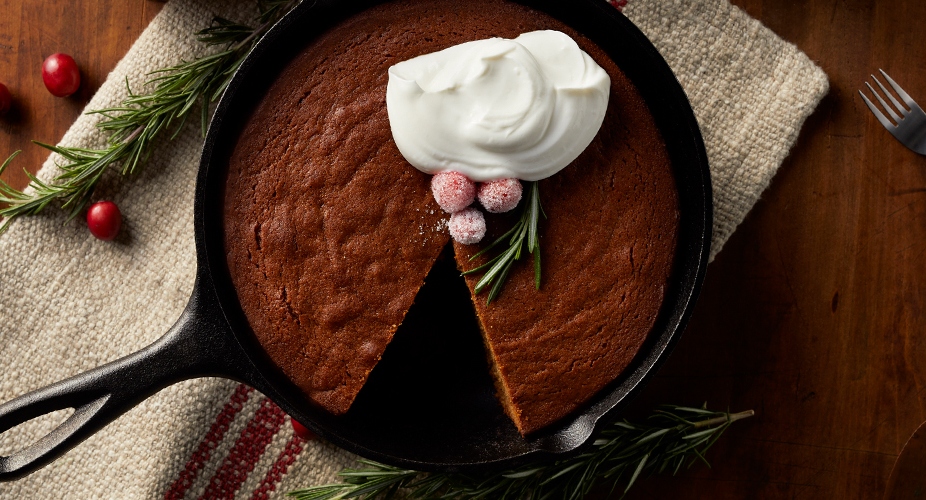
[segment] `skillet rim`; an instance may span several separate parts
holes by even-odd
[[[218,306],[235,340],[257,370],[248,382],[276,402],[282,409],[322,437],[347,450],[385,463],[422,470],[467,471],[508,467],[539,457],[558,457],[578,451],[598,429],[616,416],[665,362],[687,323],[704,279],[710,248],[712,217],[711,183],[706,153],[700,131],[686,95],[668,65],[648,39],[616,9],[601,0],[573,0],[567,3],[555,0],[516,0],[560,19],[598,44],[633,82],[651,110],[669,153],[679,192],[680,227],[678,249],[670,286],[656,325],[630,367],[616,381],[601,391],[587,407],[548,429],[523,439],[533,446],[517,448],[510,455],[470,459],[422,460],[386,453],[346,438],[330,423],[337,418],[313,406],[273,364],[255,339],[232,287],[225,257],[222,218],[225,170],[222,151],[232,146],[225,139],[236,136],[235,104],[261,81],[273,81],[269,76],[255,77],[255,73],[267,64],[265,58],[293,56],[298,49],[285,50],[283,56],[270,52],[302,31],[303,43],[309,43],[319,28],[329,25],[325,20],[339,21],[348,15],[384,1],[305,0],[280,20],[258,43],[238,69],[219,102],[207,132],[197,178],[194,219],[199,281],[215,292]],[[668,305],[670,295],[678,300]]]

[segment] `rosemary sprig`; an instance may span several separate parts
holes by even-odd
[[[329,500],[354,498],[367,500],[391,498],[401,491],[403,498],[415,499],[434,498],[463,500],[486,499],[534,499],[557,498],[576,500],[584,498],[596,484],[610,485],[613,493],[622,477],[628,476],[623,492],[627,492],[643,473],[653,474],[669,471],[673,474],[697,461],[707,463],[703,455],[733,422],[755,415],[752,410],[733,414],[679,406],[665,406],[660,408],[642,424],[632,424],[626,421],[615,422],[604,429],[585,453],[551,463],[533,463],[513,470],[480,476],[449,473],[426,473],[393,467],[368,460],[359,460],[363,468],[343,470],[339,475],[345,480],[341,483],[317,486],[290,492],[289,495],[299,500]]]
[[[1,234],[18,216],[37,214],[54,201],[60,201],[63,208],[69,210],[69,219],[76,217],[90,202],[93,192],[108,166],[118,164],[123,175],[132,173],[149,157],[152,145],[163,131],[173,129],[171,140],[177,135],[196,106],[200,105],[202,130],[204,134],[209,118],[209,104],[217,100],[227,86],[233,74],[261,35],[298,0],[266,0],[259,3],[258,27],[254,28],[216,17],[212,26],[197,32],[197,39],[209,46],[225,46],[219,52],[153,72],[152,77],[144,86],[153,87],[148,94],[135,94],[126,82],[129,96],[119,106],[89,112],[105,117],[96,127],[109,134],[107,146],[101,149],[92,149],[56,146],[34,141],[38,145],[60,155],[65,162],[58,165],[62,171],[49,182],[43,182],[27,171],[30,181],[31,192],[17,190],[0,180],[0,202]],[[0,167],[0,174],[9,166],[17,150]]]
[[[498,296],[514,262],[520,259],[525,243],[527,252],[533,255],[535,286],[539,290],[541,281],[541,269],[538,230],[538,224],[542,209],[540,205],[538,182],[532,182],[527,190],[528,194],[527,198],[521,206],[521,214],[517,223],[507,232],[469,259],[471,261],[483,255],[494,247],[507,241],[508,248],[485,263],[475,268],[464,272],[464,275],[476,273],[486,270],[484,274],[474,287],[474,291],[477,295],[488,286],[492,284],[487,300],[487,305]]]

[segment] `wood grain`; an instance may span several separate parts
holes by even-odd
[[[926,3],[916,0],[860,0],[784,2],[777,0],[733,0],[741,7],[816,60],[831,78],[831,92],[803,128],[799,142],[760,201],[710,267],[703,293],[690,325],[672,357],[629,410],[640,415],[657,403],[709,404],[712,408],[756,409],[756,417],[736,424],[708,455],[713,467],[696,466],[675,477],[656,477],[639,482],[630,498],[881,498],[896,459],[908,438],[926,418],[926,201],[926,160],[899,145],[873,118],[856,93],[871,73],[882,67],[926,105],[926,49],[919,26],[926,26]],[[57,141],[160,6],[157,2],[138,0],[50,1],[0,0],[0,78],[16,96],[16,112],[0,121],[0,156],[21,148],[24,152],[4,179],[21,188],[26,182],[17,172],[22,165],[35,172],[47,155],[29,140]],[[46,92],[39,77],[42,58],[58,50],[72,54],[81,66],[85,82],[76,97],[58,100]]]
[[[924,464],[926,464],[926,422],[924,422],[906,443],[892,470],[883,499],[888,500],[902,500],[922,498],[926,495],[926,474],[924,474]]]
[[[709,268],[706,284],[692,321],[675,353],[635,405],[638,411],[660,402],[708,403],[715,408],[756,409],[757,417],[734,425],[708,456],[714,468],[696,467],[675,478],[657,478],[643,482],[633,498],[879,498],[903,444],[926,417],[926,292],[926,159],[904,148],[878,124],[856,93],[871,73],[882,67],[921,102],[926,101],[926,56],[920,27],[926,23],[926,4],[916,1],[783,2],[772,0],[733,0],[738,5],[816,60],[830,77],[831,91],[803,128],[798,143],[765,194]]]
[[[32,139],[53,144],[58,142],[111,71],[163,5],[159,2],[146,0],[102,0],[60,1],[0,0],[0,81],[10,89],[14,99],[12,110],[0,120],[0,163],[16,150],[22,151],[1,178],[20,190],[29,182],[22,169],[35,173],[48,156],[48,151],[33,144]],[[45,89],[41,76],[41,64],[47,56],[61,51],[72,56],[80,67],[82,82],[78,92],[67,98],[54,97]]]

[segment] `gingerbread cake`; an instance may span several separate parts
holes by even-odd
[[[674,260],[678,227],[678,197],[666,150],[650,114],[634,88],[609,58],[591,43],[576,40],[611,76],[611,97],[603,125],[589,147],[566,169],[538,184],[545,217],[542,221],[541,250],[542,276],[540,289],[536,289],[533,266],[526,262],[513,268],[501,294],[488,305],[484,294],[472,296],[489,355],[499,397],[505,409],[522,433],[529,433],[553,423],[577,409],[623,372],[644,342],[658,314]],[[453,243],[459,269],[470,270],[486,259],[469,260],[481,246]],[[489,234],[483,242],[490,242],[513,225],[509,217],[489,218]],[[472,291],[480,275],[465,276]]]
[[[597,137],[578,159],[561,172],[539,183],[545,215],[541,230],[543,277],[541,290],[534,290],[531,263],[516,264],[501,295],[488,306],[483,295],[473,296],[501,404],[524,435],[573,413],[622,373],[642,345],[656,320],[673,263],[678,222],[678,201],[669,159],[653,120],[634,87],[601,49],[559,21],[525,6],[500,0],[410,0],[392,2],[363,11],[314,39],[286,67],[261,100],[242,131],[229,161],[224,214],[227,262],[238,297],[251,328],[271,359],[309,398],[336,415],[347,411],[403,320],[432,265],[448,242],[445,217],[429,191],[430,176],[411,167],[398,151],[391,134],[385,103],[388,68],[396,63],[467,41],[496,37],[513,38],[527,31],[551,29],[568,33],[611,77],[611,96],[605,121]],[[466,270],[478,263],[467,260],[481,246],[454,244],[459,267]],[[511,215],[488,216],[489,234],[485,242],[511,225]]]

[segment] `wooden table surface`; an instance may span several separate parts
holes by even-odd
[[[715,409],[755,410],[757,417],[735,424],[708,455],[713,467],[696,466],[676,477],[650,477],[633,490],[632,498],[881,498],[901,449],[926,417],[926,165],[926,159],[902,147],[871,116],[856,92],[876,69],[883,68],[926,105],[926,48],[920,26],[926,26],[926,2],[915,0],[861,0],[785,2],[778,0],[733,0],[738,5],[816,60],[830,77],[831,91],[802,129],[798,143],[764,195],[709,268],[704,290],[690,325],[669,361],[631,407],[638,414],[658,403],[708,404]],[[0,78],[15,94],[15,112],[0,121],[0,156],[21,148],[24,152],[3,178],[19,188],[26,182],[19,169],[37,170],[47,153],[28,141],[56,142],[162,4],[148,0],[0,0]],[[65,100],[50,96],[41,84],[40,69],[44,57],[59,50],[75,56],[85,80],[78,94]],[[926,476],[926,456],[921,452],[902,466]],[[891,486],[900,492],[904,478]]]

